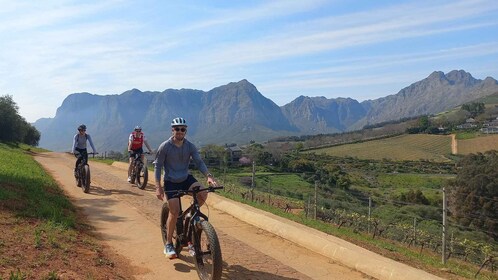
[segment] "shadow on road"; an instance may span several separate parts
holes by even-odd
[[[251,270],[239,265],[229,265],[225,262],[223,262],[223,266],[222,279],[231,280],[289,280],[297,280],[301,278],[296,278],[280,276],[271,273],[255,270]],[[180,255],[180,259],[186,262],[184,263],[175,263],[174,266],[176,271],[187,273],[193,270],[196,270],[193,257],[190,256]]]
[[[141,196],[141,195],[129,190],[115,189],[105,189],[101,187],[93,185],[91,185],[90,192],[88,193],[89,195],[102,196],[108,196],[114,194],[132,195],[135,196]]]
[[[224,267],[222,279],[239,280],[245,279],[250,280],[256,279],[261,280],[296,280],[300,278],[294,278],[281,276],[266,272],[263,271],[251,270],[239,265],[232,265],[227,267],[225,265]]]

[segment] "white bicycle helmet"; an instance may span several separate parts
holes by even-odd
[[[177,117],[172,120],[171,124],[172,128],[174,126],[187,126],[186,120],[185,119],[180,117]]]
[[[141,126],[137,126],[139,125],[135,126],[135,128],[133,129],[137,130],[141,130],[142,129]]]

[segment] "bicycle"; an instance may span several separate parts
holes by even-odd
[[[213,192],[217,189],[223,189],[224,186],[214,187],[201,188],[197,187],[189,190],[184,190],[166,191],[169,193],[176,193],[172,196],[179,199],[179,215],[176,222],[176,227],[173,233],[173,246],[178,257],[183,247],[188,247],[190,255],[194,257],[195,264],[199,278],[203,280],[216,280],[221,278],[222,272],[222,255],[219,241],[215,230],[208,220],[208,217],[200,211],[200,206],[197,197],[197,193],[204,191]],[[162,237],[165,246],[167,242],[167,220],[169,212],[169,208],[166,201],[162,207],[160,224]],[[191,205],[184,211],[182,211],[181,197],[190,193],[193,198]]]
[[[132,184],[136,184],[137,187],[144,190],[147,185],[148,179],[148,175],[147,160],[146,158],[144,163],[141,158],[142,154],[143,153],[136,153],[134,158],[132,162],[132,168],[130,176],[131,180],[130,183]],[[150,152],[145,152],[145,154],[150,154]]]
[[[86,157],[84,157],[82,153],[75,153],[76,158],[81,158],[81,160],[76,169],[76,182],[78,187],[82,187],[84,193],[88,193],[89,192],[91,179],[90,172],[90,168],[87,161]],[[87,155],[89,154],[94,155],[99,153],[87,153]]]

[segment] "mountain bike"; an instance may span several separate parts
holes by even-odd
[[[215,230],[208,220],[208,217],[200,211],[200,206],[197,197],[197,193],[204,191],[213,192],[217,189],[223,189],[223,186],[215,187],[202,188],[196,187],[189,190],[184,190],[166,191],[169,193],[174,193],[173,197],[179,199],[179,215],[176,222],[176,227],[173,233],[173,246],[178,257],[183,247],[188,247],[190,255],[193,256],[199,278],[203,280],[213,280],[220,279],[222,274],[222,255],[219,241]],[[167,220],[169,212],[169,208],[166,201],[162,207],[160,226],[164,246],[167,242]],[[182,211],[181,197],[189,193],[193,197],[191,205],[184,211]]]
[[[88,193],[90,188],[91,179],[90,172],[90,168],[87,161],[86,157],[81,153],[75,153],[76,158],[81,158],[81,160],[76,169],[76,175],[75,177],[77,186],[82,188],[84,193]],[[86,153],[89,155],[94,155],[99,153]]]
[[[138,188],[143,189],[147,186],[148,178],[148,176],[147,159],[145,157],[145,162],[143,162],[141,158],[142,154],[143,153],[135,153],[135,156],[132,162],[132,168],[130,176],[131,180],[130,183],[134,184],[135,183]],[[149,152],[145,152],[145,154],[150,154]]]

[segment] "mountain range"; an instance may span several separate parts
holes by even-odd
[[[188,138],[198,145],[235,143],[244,144],[252,140],[260,142],[280,136],[319,134],[343,132],[360,129],[365,125],[429,114],[435,114],[492,94],[498,91],[498,82],[490,76],[480,81],[464,70],[454,70],[446,74],[440,71],[435,71],[426,78],[401,89],[398,93],[377,99],[360,102],[350,98],[333,98],[300,96],[286,105],[280,107],[260,93],[255,86],[245,79],[217,87],[207,92],[193,89],[168,89],[162,92],[141,91],[135,88],[118,95],[97,95],[89,93],[74,93],[67,96],[58,109],[54,118],[41,118],[33,124],[41,133],[40,146],[55,151],[67,151],[71,149],[72,139],[79,124],[86,124],[98,151],[125,151],[129,134],[136,125],[141,125],[150,144],[154,148],[171,135],[170,126],[171,119],[177,116],[183,116],[188,122]]]

